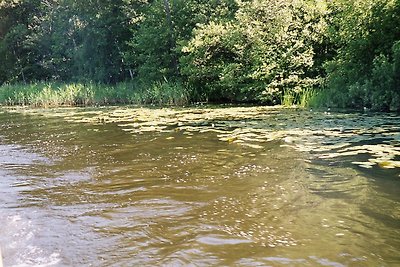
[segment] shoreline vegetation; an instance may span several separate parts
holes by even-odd
[[[51,1],[25,0],[0,0],[0,105],[58,106],[130,104],[151,105],[186,105],[197,102],[269,105],[325,107],[344,109],[400,112],[400,0],[214,0],[210,1],[190,0],[121,0],[115,1],[73,0]]]
[[[190,105],[194,103],[211,103],[207,99],[197,98],[186,87],[179,83],[160,82],[150,86],[131,83],[121,83],[114,85],[98,84],[43,82],[37,82],[28,84],[6,84],[0,87],[0,105],[7,106],[53,107],[88,106],[103,106],[121,104],[168,106],[181,106]],[[302,107],[317,106],[316,100],[317,94],[315,90],[307,90],[303,92],[295,93],[288,90],[282,94],[280,101],[281,105],[287,107],[295,106]],[[261,105],[265,103],[258,102],[230,102],[233,104],[256,104]]]
[[[121,104],[154,105],[162,106],[167,105],[172,105],[181,106],[189,104],[189,94],[188,90],[178,83],[157,83],[148,87],[138,85],[131,83],[121,83],[114,85],[87,83],[68,83],[46,82],[37,82],[28,84],[7,84],[0,87],[0,105],[13,106],[51,107],[70,106],[99,106]]]

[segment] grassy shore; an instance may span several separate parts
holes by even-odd
[[[136,104],[145,105],[149,104],[162,105],[184,105],[189,103],[190,99],[188,91],[185,87],[178,83],[156,83],[150,86],[145,86],[144,84],[122,83],[114,85],[109,85],[89,83],[88,84],[78,83],[56,83],[39,82],[27,84],[6,84],[0,87],[0,105],[25,105],[41,107],[66,106],[81,106],[115,104]]]
[[[37,82],[28,84],[5,84],[0,87],[0,105],[15,106],[13,105],[40,107],[79,106],[111,105],[118,104],[152,105],[163,106],[173,105],[180,106],[187,105],[194,101],[205,101],[194,96],[189,89],[180,83],[170,82],[160,82],[150,85],[143,83],[121,83],[112,85],[89,83],[67,83],[45,82]],[[311,89],[298,92],[294,92],[290,90],[285,90],[282,95],[280,104],[287,107],[295,106],[302,107],[314,106],[317,95],[317,90]]]

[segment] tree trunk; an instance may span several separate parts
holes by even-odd
[[[172,18],[171,13],[169,0],[164,0],[164,10],[166,15],[167,21],[171,34],[172,36],[173,29]]]
[[[17,60],[17,66],[19,67],[20,71],[23,81],[24,84],[26,84],[26,78],[25,78],[23,66],[22,66],[20,58],[18,57],[16,52],[14,48],[13,51],[13,53]]]
[[[166,16],[167,21],[169,30],[169,47],[172,58],[172,62],[171,62],[173,70],[176,75],[178,74],[178,61],[175,54],[175,39],[173,25],[172,17],[171,13],[170,2],[169,0],[164,0],[164,9]]]

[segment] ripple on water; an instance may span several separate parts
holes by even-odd
[[[50,164],[29,159],[33,155],[15,152],[15,161],[0,154],[6,168],[0,171],[7,186],[1,185],[2,192],[14,192],[17,196],[0,196],[21,210],[38,210],[38,215],[28,217],[29,224],[20,227],[34,229],[31,235],[26,234],[27,246],[35,246],[38,258],[44,250],[49,255],[61,256],[64,264],[78,266],[92,263],[101,266],[160,265],[269,266],[323,266],[382,265],[400,261],[396,253],[399,247],[398,220],[399,216],[398,169],[396,163],[399,159],[398,126],[399,118],[369,117],[358,114],[327,114],[294,110],[243,107],[230,109],[219,108],[171,109],[142,109],[111,107],[88,112],[84,109],[35,110],[21,120],[17,126],[9,125],[3,128],[8,139],[33,146],[35,150],[56,159]],[[63,118],[69,123],[60,123]],[[31,259],[28,250],[26,258]]]
[[[234,245],[246,243],[252,243],[252,241],[248,239],[230,238],[228,238],[223,236],[219,236],[213,235],[215,236],[202,236],[197,238],[197,241],[200,243],[208,245],[213,245],[217,246],[226,245]]]
[[[4,262],[4,266],[55,266],[61,262],[60,253],[45,249],[37,243],[37,236],[39,232],[35,225],[34,225],[30,219],[21,215],[10,215],[2,216],[1,219],[0,241]]]

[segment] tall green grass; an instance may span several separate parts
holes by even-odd
[[[282,95],[281,98],[281,104],[288,107],[293,106],[305,107],[312,106],[318,94],[317,90],[313,88],[309,88],[311,89],[305,89],[296,91],[294,90],[284,90]]]
[[[189,103],[190,99],[189,91],[180,83],[170,82],[160,82],[149,85],[142,83],[121,83],[114,85],[97,84],[91,83],[86,84],[78,83],[54,83],[39,82],[27,84],[6,84],[0,87],[0,105],[17,105],[41,107],[74,106],[106,105],[111,104],[127,104],[150,105],[184,105]]]

